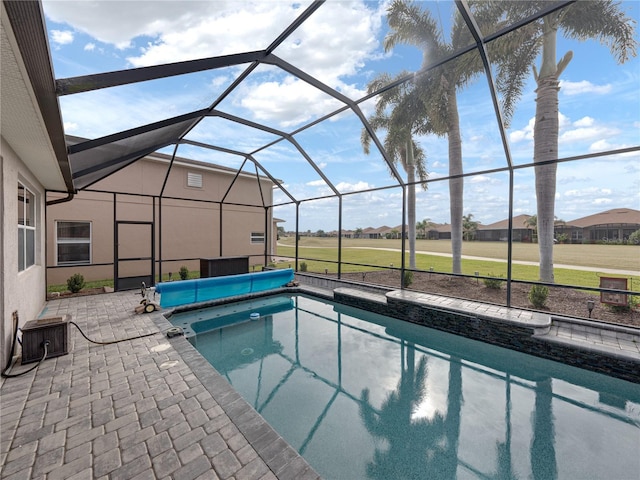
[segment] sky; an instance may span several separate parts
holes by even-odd
[[[55,77],[62,78],[259,50],[268,46],[311,2],[263,1],[77,1],[43,0]],[[375,147],[368,156],[360,144],[361,122],[353,112],[347,111],[300,132],[294,137],[323,175],[312,168],[294,145],[284,140],[262,149],[278,137],[215,117],[205,119],[186,138],[252,154],[297,200],[315,199],[300,205],[300,231],[337,230],[339,202],[337,198],[321,198],[332,193],[323,176],[343,195],[342,229],[401,225],[402,221],[402,192]],[[388,31],[385,2],[353,1],[328,1],[274,51],[277,56],[356,102],[367,94],[367,84],[380,73],[416,72],[423,62],[423,52],[407,45],[385,52],[382,42]],[[636,57],[619,66],[607,48],[594,40],[580,42],[559,36],[558,59],[570,49],[574,56],[560,79],[560,158],[640,146],[640,60]],[[66,134],[96,138],[210,106],[247,66],[242,65],[59,98]],[[340,108],[343,103],[274,66],[260,65],[216,109],[289,133]],[[557,178],[556,217],[567,221],[614,208],[640,208],[640,152],[559,164]],[[468,174],[506,166],[505,154],[485,76],[478,78],[458,94],[464,169]],[[417,189],[417,220],[428,219],[435,223],[449,223],[448,182],[439,180],[448,174],[448,146],[446,138],[427,136],[417,139],[425,152],[430,182],[426,190]],[[465,178],[464,211],[485,226],[508,217],[509,179],[508,173],[480,173]],[[533,121],[535,113],[535,81],[529,77],[506,134],[514,166],[528,164],[533,160]],[[514,170],[513,214],[535,214],[535,182],[532,168]],[[239,168],[244,157],[181,145],[178,156]],[[453,1],[419,2],[446,31],[451,24]],[[285,205],[273,209],[287,231],[295,229],[295,206]],[[637,23],[640,18],[640,1],[622,2],[622,10]],[[274,191],[274,203],[279,205],[290,200],[281,190]],[[359,105],[367,117],[374,111],[373,99]]]

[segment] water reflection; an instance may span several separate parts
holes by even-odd
[[[359,311],[338,306],[331,307],[305,297],[295,297],[294,308],[254,322],[246,322],[198,337],[197,348],[272,425],[326,479],[471,478],[555,480],[565,478],[631,478],[640,467],[640,390],[637,385],[379,316],[367,315],[367,322],[358,318]],[[242,355],[245,348],[253,349],[251,354]]]

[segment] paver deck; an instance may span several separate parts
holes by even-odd
[[[141,298],[138,292],[119,292],[99,295],[56,299],[48,302],[42,316],[69,314],[90,339],[104,342],[158,332],[152,336],[106,345],[91,344],[71,325],[68,354],[46,360],[35,370],[22,376],[2,379],[0,390],[1,443],[0,454],[0,479],[86,480],[91,479],[267,479],[318,479],[318,475],[210,366],[185,350],[183,338],[167,339],[159,326],[164,319],[160,313],[134,314]],[[12,369],[12,375],[29,369],[32,365],[17,366]]]

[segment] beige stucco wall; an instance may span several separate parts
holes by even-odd
[[[72,201],[48,207],[47,215],[48,244],[47,249],[48,285],[63,284],[73,273],[80,273],[88,280],[113,279],[114,239],[114,194],[105,192],[118,192],[115,218],[119,221],[155,222],[155,257],[157,261],[162,254],[162,274],[173,273],[173,278],[177,278],[180,266],[185,265],[191,270],[199,270],[199,258],[220,257],[220,229],[222,228],[222,256],[253,255],[249,264],[263,264],[264,244],[251,244],[251,232],[273,233],[265,230],[265,211],[262,205],[262,194],[267,204],[272,202],[272,183],[262,180],[261,192],[255,177],[236,177],[234,172],[206,169],[199,165],[174,164],[168,178],[161,202],[157,198],[154,205],[153,198],[127,194],[160,195],[169,162],[143,159],[90,187],[90,191],[80,191]],[[92,225],[92,266],[56,267],[55,221],[89,221]],[[150,257],[150,227],[119,225],[119,257]],[[150,264],[145,261],[120,263],[120,276],[135,276],[136,270],[147,270]],[[202,188],[187,187],[187,172],[202,174]],[[219,202],[224,198],[225,202],[221,223]],[[184,197],[203,201],[184,201]],[[271,245],[275,245],[275,238],[270,238]],[[228,189],[235,177],[233,189]],[[156,275],[160,272],[156,261]],[[270,212],[268,225],[273,218]]]
[[[13,331],[12,313],[17,312],[22,327],[27,321],[38,317],[45,303],[45,267],[44,190],[33,174],[28,170],[3,137],[0,137],[0,154],[2,158],[0,165],[1,197],[0,210],[2,214],[2,249],[0,253],[0,289],[2,293],[0,299],[0,350],[1,368],[4,368],[9,360]],[[17,205],[17,190],[18,180],[24,183],[36,196],[36,218],[37,224],[35,265],[18,273],[18,241],[17,226],[18,222]]]

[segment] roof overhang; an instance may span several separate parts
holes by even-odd
[[[0,96],[1,135],[46,190],[74,192],[74,187],[66,147],[59,105],[55,90],[55,83],[41,4],[39,1],[14,1],[4,0],[1,4],[1,62],[2,78]]]

